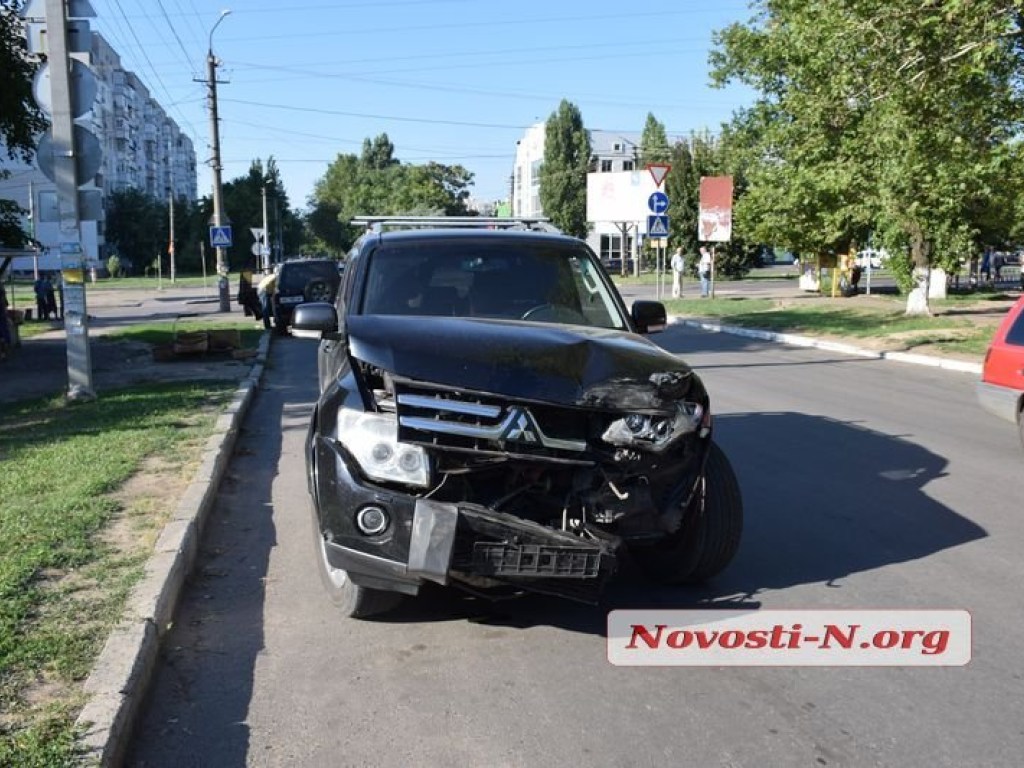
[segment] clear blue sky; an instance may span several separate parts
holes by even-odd
[[[527,126],[547,118],[564,97],[578,105],[587,128],[639,132],[650,111],[673,133],[715,129],[751,97],[742,87],[717,90],[708,87],[707,60],[713,31],[751,15],[743,0],[691,0],[654,3],[521,0],[518,4],[457,0],[296,0],[295,4],[273,0],[91,0],[98,17],[91,21],[121,55],[124,66],[137,74],[195,144],[199,165],[199,194],[209,194],[209,125],[204,86],[192,78],[204,78],[209,33],[224,8],[232,10],[213,34],[213,49],[221,61],[219,94],[224,181],[245,173],[254,158],[276,158],[292,205],[301,208],[337,153],[359,153],[364,138],[387,132],[402,162],[461,164],[476,175],[472,196],[486,200],[506,198],[516,143]]]

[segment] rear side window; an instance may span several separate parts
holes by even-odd
[[[1018,346],[1024,346],[1024,308],[1021,308],[1006,335],[1006,343]]]
[[[329,285],[337,286],[340,281],[340,276],[337,269],[337,265],[333,262],[307,262],[301,263],[287,264],[283,266],[280,273],[278,290],[282,292],[295,292],[302,291],[311,280],[318,279],[325,280]]]

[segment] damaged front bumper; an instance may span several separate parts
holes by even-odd
[[[318,476],[314,478],[321,532],[325,537],[327,558],[332,567],[345,570],[354,584],[415,595],[426,580],[440,584],[460,583],[473,588],[505,587],[595,602],[608,578],[614,573],[620,541],[607,534],[582,536],[550,528],[521,518],[467,502],[451,503],[420,498],[364,484],[351,472],[343,449],[331,440],[318,439]],[[371,505],[383,510],[390,522],[385,532],[374,536],[362,535],[353,523],[359,511]]]

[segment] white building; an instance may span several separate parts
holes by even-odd
[[[528,217],[544,215],[539,195],[540,183],[540,169],[543,162],[545,138],[545,123],[541,122],[529,127],[524,136],[517,143],[513,180],[512,215]],[[591,170],[595,172],[615,172],[637,170],[641,133],[623,133],[595,130],[589,132],[591,144]],[[623,234],[612,223],[600,222],[595,224],[587,239],[588,245],[604,260],[622,257],[623,245]],[[626,243],[629,253],[635,253],[635,237],[630,233]]]
[[[175,196],[193,203],[197,198],[196,154],[191,140],[167,114],[134,73],[123,69],[119,55],[98,32],[91,34],[90,66],[96,78],[97,94],[91,111],[76,121],[96,136],[102,149],[100,169],[92,179],[79,179],[82,191],[99,190],[104,207],[111,192],[136,189],[156,198],[166,199],[172,189]],[[7,159],[5,149],[0,147],[5,168],[12,173],[7,179],[0,179],[0,198],[12,200],[32,214],[32,221],[27,216],[23,227],[43,245],[37,256],[15,258],[13,269],[22,271],[59,269],[59,231],[56,187],[32,164]],[[81,241],[86,258],[93,262],[104,262],[107,255],[102,220],[83,220],[81,224]]]

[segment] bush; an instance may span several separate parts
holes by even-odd
[[[111,255],[107,260],[107,270],[111,277],[122,277],[122,268],[120,258],[116,255]]]

